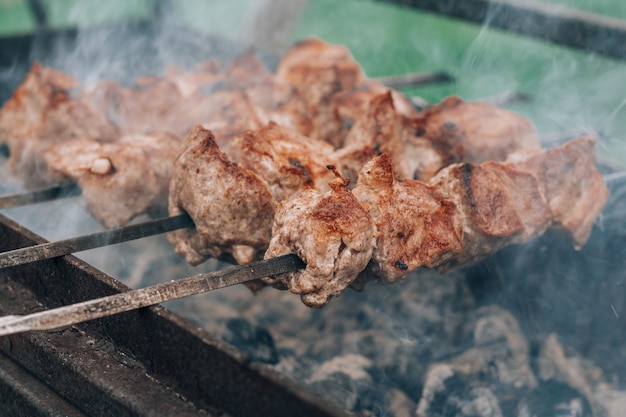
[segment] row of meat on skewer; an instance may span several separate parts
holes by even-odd
[[[177,252],[193,265],[215,256],[244,263],[294,252],[307,264],[303,270],[264,279],[251,287],[270,285],[299,294],[306,305],[320,307],[349,287],[361,287],[366,281],[396,282],[421,267],[444,269],[469,264],[509,244],[520,243],[556,226],[564,231],[578,248],[587,241],[593,224],[606,202],[608,191],[595,167],[595,138],[581,137],[551,150],[542,149],[532,123],[518,115],[486,103],[465,102],[454,96],[418,112],[403,95],[367,78],[347,49],[310,38],[291,47],[272,73],[251,53],[244,54],[223,69],[215,62],[204,63],[192,70],[171,67],[164,76],[139,79],[133,88],[106,81],[86,87],[64,73],[35,64],[20,87],[0,111],[0,140],[11,149],[4,173],[30,187],[77,181],[90,211],[106,227],[119,227],[138,215],[168,209],[171,215],[188,213],[196,225],[167,235]]]

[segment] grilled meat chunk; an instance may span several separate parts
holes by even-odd
[[[608,197],[608,191],[595,167],[594,139],[583,137],[549,151],[537,151],[514,155],[509,162],[462,163],[450,165],[442,170],[428,183],[410,179],[400,179],[395,172],[391,157],[384,154],[373,159],[363,167],[353,192],[356,213],[366,209],[375,224],[376,241],[369,264],[359,277],[346,265],[348,275],[333,269],[333,275],[342,275],[342,282],[353,282],[359,286],[370,280],[389,283],[403,279],[411,272],[422,267],[444,270],[473,263],[507,245],[521,243],[541,234],[552,225],[566,230],[577,246],[584,244],[589,235],[593,221],[600,213]],[[280,206],[291,208],[290,212],[276,212],[273,240],[285,242],[279,251],[282,255],[289,248],[307,263],[327,264],[327,254],[319,249],[324,243],[317,244],[304,230],[332,230],[334,241],[341,240],[343,235],[352,239],[353,229],[347,231],[335,225],[335,217],[311,219],[310,211],[319,204],[316,195],[300,194]],[[292,291],[302,293],[303,283],[293,282],[298,273],[275,277],[272,282],[276,287],[282,281]],[[343,287],[326,288],[324,294],[339,295]],[[315,307],[329,299],[315,298]],[[278,254],[272,250],[266,257]]]
[[[327,165],[335,163],[332,146],[325,142],[308,138],[294,131],[271,122],[257,130],[249,130],[232,141],[226,152],[231,158],[242,166],[256,173],[267,182],[273,195],[277,201],[285,200],[304,188],[309,187],[324,190],[328,189],[327,183],[334,178],[333,173],[327,169]]]
[[[401,178],[427,180],[431,178],[443,167],[458,162],[480,163],[488,160],[503,161],[512,153],[523,150],[539,150],[539,143],[532,124],[520,116],[488,104],[478,103],[466,103],[453,96],[417,115],[407,116],[396,110],[396,101],[391,92],[387,91],[372,98],[366,111],[361,114],[345,137],[343,147],[336,150],[336,157],[340,162],[340,168],[346,177],[355,181],[363,165],[375,156],[385,153],[391,157],[395,173]]]
[[[194,265],[210,257],[230,255],[239,263],[247,263],[260,258],[268,247],[276,203],[291,197],[296,193],[307,188],[322,190],[327,189],[327,182],[335,176],[321,161],[332,159],[327,156],[332,148],[324,142],[316,143],[294,132],[271,123],[257,130],[249,131],[229,142],[226,153],[222,152],[216,140],[210,131],[198,126],[188,136],[176,161],[170,189],[169,209],[172,215],[187,212],[196,224],[196,229],[174,232],[168,235],[177,252]],[[326,147],[328,154],[323,154]]]
[[[115,127],[83,97],[79,96],[77,80],[62,72],[44,67],[36,61],[21,85],[17,88],[12,97],[0,110],[0,143],[7,143],[11,152],[6,167],[8,176],[25,186],[32,188],[57,183],[60,179],[47,169],[43,159],[43,152],[52,144],[77,138],[88,139],[111,140],[118,134]]]
[[[367,109],[357,120],[346,136],[343,147],[336,150],[335,157],[339,162],[339,167],[343,175],[355,183],[363,166],[374,157],[384,153],[391,158],[396,174],[402,178],[412,178],[415,170],[419,166],[423,171],[427,165],[432,170],[438,170],[442,165],[442,160],[437,152],[428,141],[423,140],[420,147],[414,140],[408,147],[405,138],[408,127],[405,118],[396,111],[395,104],[392,94],[388,91],[372,98]]]
[[[342,147],[344,138],[352,125],[368,106],[371,98],[388,90],[380,84],[367,79],[362,69],[345,47],[329,44],[319,39],[311,38],[295,44],[283,56],[278,66],[275,77],[275,84],[281,88],[286,88],[292,93],[276,111],[289,116],[283,117],[281,122],[307,136],[327,141],[336,148]],[[399,93],[393,92],[394,97],[406,114],[414,114],[413,109],[408,100]]]
[[[591,136],[583,136],[546,152],[534,151],[521,151],[509,157],[510,163],[535,173],[540,182],[540,189],[549,205],[555,225],[562,229],[573,241],[575,246],[579,248],[583,246],[589,238],[594,222],[603,208],[608,197],[608,191],[600,174],[595,167],[595,138]]]
[[[488,161],[504,161],[510,154],[523,149],[540,149],[540,143],[532,123],[519,115],[490,104],[477,102],[466,102],[457,97],[450,97],[437,104],[432,106],[410,119],[408,133],[405,140],[409,146],[414,143],[420,150],[423,145],[423,138],[427,140],[440,156],[442,162],[440,167],[428,166],[424,167],[416,166],[413,177],[417,179],[428,180],[442,167],[457,162],[468,162],[476,164]]]
[[[239,263],[248,263],[261,257],[268,245],[271,235],[271,227],[274,214],[275,201],[265,181],[255,173],[231,161],[219,148],[211,131],[198,126],[190,132],[174,165],[169,194],[169,210],[171,215],[188,213],[195,223],[195,230],[186,229],[170,232],[167,237],[174,246],[176,252],[185,258],[191,264],[196,265],[208,258],[229,254]]]
[[[307,263],[305,270],[284,274],[278,278],[264,278],[263,282],[283,288],[288,288],[291,292],[299,294],[304,304],[311,307],[320,307],[326,304],[331,297],[342,293],[369,262],[375,243],[376,230],[371,217],[347,188],[348,181],[343,178],[336,172],[337,178],[330,182],[331,191],[322,193],[309,187],[293,198],[279,204],[275,216],[271,240],[264,258],[269,258],[289,253],[295,253]]]
[[[167,134],[153,136],[141,135],[124,136],[114,143],[102,143],[91,140],[78,140],[62,142],[52,146],[45,154],[44,158],[49,169],[58,176],[76,181],[80,187],[88,208],[97,220],[107,228],[120,227],[139,214],[152,211],[164,211],[167,207],[167,193],[173,165],[173,157],[180,143],[177,137]]]
[[[406,276],[408,272],[424,266],[432,268],[440,265],[463,251],[463,234],[462,225],[456,218],[457,210],[454,204],[448,201],[438,199],[434,196],[432,187],[419,181],[398,179],[389,156],[384,154],[365,164],[359,177],[359,181],[353,192],[355,196],[372,217],[377,228],[377,241],[372,257],[371,273],[387,282],[393,282]]]

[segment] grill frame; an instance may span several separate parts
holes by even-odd
[[[403,6],[424,10],[451,17],[461,19],[520,34],[583,50],[590,53],[596,53],[622,60],[626,59],[626,21],[567,7],[529,0],[465,0],[461,1],[415,0],[377,0],[382,2],[393,3]]]

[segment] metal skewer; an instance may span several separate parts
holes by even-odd
[[[29,192],[9,194],[0,196],[0,209],[2,209],[31,204],[53,200],[59,198],[77,196],[81,194],[81,189],[75,184],[69,184],[65,185],[59,185]]]
[[[246,265],[229,267],[220,271],[196,275],[191,277],[152,286],[137,290],[133,290],[83,302],[26,315],[11,315],[0,317],[0,336],[4,336],[27,331],[46,330],[51,330],[68,326],[83,322],[153,305],[164,302],[211,291],[269,276],[297,270],[304,267],[304,263],[294,254],[290,254]]]
[[[454,77],[448,73],[442,72],[434,72],[430,73],[413,73],[390,76],[376,77],[372,80],[377,81],[386,86],[394,89],[411,87],[430,84],[450,82],[454,81]]]
[[[159,219],[124,227],[58,241],[41,244],[0,253],[0,268],[10,267],[61,256],[90,249],[142,238],[175,230],[195,226],[192,220],[186,213],[175,216]]]

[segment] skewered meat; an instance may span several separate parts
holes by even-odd
[[[289,114],[290,120],[288,126],[307,136],[326,141],[337,148],[343,146],[343,139],[355,120],[368,106],[373,97],[387,90],[381,84],[368,80],[359,64],[353,58],[346,47],[330,44],[318,39],[312,38],[297,43],[284,54],[276,70],[275,83],[279,86],[288,86],[292,92],[287,101],[277,111]],[[392,93],[406,115],[415,113],[408,100],[398,93]]]
[[[300,294],[304,303],[311,306],[320,306],[326,304],[329,298],[338,295],[346,289],[369,262],[375,243],[375,228],[371,217],[347,188],[348,182],[336,172],[337,178],[330,182],[331,191],[323,194],[313,188],[306,188],[294,198],[286,201],[278,206],[272,233],[272,239],[264,257],[269,258],[289,253],[296,253],[307,265],[304,271],[285,274],[278,280],[271,278],[264,279],[265,283],[287,287],[292,293]]]
[[[226,154],[222,152],[216,140],[211,132],[199,126],[190,133],[176,162],[170,189],[169,205],[171,214],[188,213],[196,224],[196,229],[174,232],[168,235],[177,252],[192,264],[197,264],[209,257],[217,257],[225,254],[232,255],[238,263],[247,263],[260,258],[268,247],[276,202],[281,201],[306,188],[327,189],[327,184],[334,176],[321,161],[333,161],[330,155],[332,147],[323,141],[316,142],[272,123],[257,130],[249,131],[228,143]]]
[[[374,156],[386,153],[391,157],[395,173],[402,178],[431,179],[441,168],[456,162],[480,163],[488,160],[503,161],[512,153],[522,150],[536,150],[541,148],[532,123],[513,113],[485,103],[466,103],[455,97],[451,97],[419,114],[407,117],[398,112],[391,91],[373,97],[366,112],[362,114],[345,138],[344,146],[336,151],[342,173],[354,182],[361,168]]]
[[[113,143],[101,143],[90,140],[78,140],[62,142],[52,146],[44,156],[49,169],[57,175],[76,181],[80,186],[89,210],[105,227],[120,227],[137,215],[154,210],[167,208],[167,193],[173,165],[172,155],[176,153],[179,145],[179,138],[169,134],[161,134],[155,136],[137,135],[125,136]]]
[[[549,205],[554,221],[573,241],[577,248],[582,247],[589,238],[594,222],[606,202],[608,192],[601,176],[595,167],[595,139],[590,136],[585,136],[548,151],[545,157],[538,151],[521,151],[510,156],[509,160],[516,165],[535,173],[540,181],[540,189]],[[561,179],[568,178],[567,182]]]
[[[371,260],[359,277],[358,286],[369,280],[394,282],[404,278],[412,271],[422,267],[443,269],[470,264],[507,245],[523,242],[542,233],[552,225],[565,229],[572,237],[576,247],[584,244],[590,233],[593,220],[598,216],[608,197],[608,191],[595,167],[595,141],[587,136],[548,151],[540,151],[514,156],[510,162],[461,163],[451,165],[441,171],[428,183],[398,178],[388,155],[377,156],[363,167],[353,194],[358,202],[372,217],[376,232],[376,241]],[[312,220],[309,207],[286,211],[289,201],[280,204],[275,215],[273,234],[266,257],[285,253],[285,247],[278,242],[289,242],[289,249],[312,265],[333,263],[326,258],[327,254],[317,252],[306,234],[291,232],[293,227],[307,230],[305,225],[321,226]],[[345,275],[335,269],[325,276],[315,275],[314,285],[303,285],[311,281],[305,270],[265,280],[278,287],[285,285],[292,291],[300,294],[303,302],[312,307],[320,307],[329,300],[325,296],[338,295],[350,282],[354,282],[359,274]],[[294,199],[304,206],[308,201],[315,208],[316,200],[298,195]],[[365,265],[355,255],[352,263],[346,258],[340,259],[343,265]],[[341,285],[333,289],[331,283],[336,275],[342,275]],[[340,236],[343,229],[333,228]],[[323,287],[323,293],[315,293]]]
[[[266,248],[271,235],[271,225],[274,213],[275,201],[266,183],[257,174],[234,163],[221,151],[211,132],[199,126],[192,130],[185,140],[182,151],[176,160],[169,190],[169,209],[171,215],[188,213],[195,222],[195,230],[184,229],[169,233],[168,238],[174,246],[176,252],[182,256],[190,263],[195,265],[210,257],[218,257],[224,253],[231,254],[238,263],[248,263],[256,259]]]
[[[344,146],[336,151],[335,156],[339,163],[339,167],[343,175],[355,183],[362,166],[374,157],[384,153],[388,155],[391,159],[397,175],[403,178],[412,178],[416,167],[427,167],[434,172],[442,166],[442,159],[437,152],[427,140],[422,140],[421,147],[414,141],[408,147],[405,138],[407,129],[406,119],[397,113],[391,93],[387,92],[374,97],[369,104],[369,108],[360,117],[348,133],[345,140]]]
[[[424,167],[416,166],[413,177],[418,179],[429,180],[441,167],[457,162],[481,163],[487,161],[504,161],[510,154],[523,149],[540,149],[540,144],[533,125],[530,121],[514,113],[486,103],[474,102],[466,102],[455,96],[445,99],[440,103],[427,108],[409,121],[411,134],[406,135],[406,141],[409,146],[414,142],[421,151],[424,137],[441,157],[442,161],[439,167],[428,166]]]
[[[63,72],[44,67],[35,61],[25,80],[16,90],[11,98],[0,110],[0,143],[9,144],[10,154],[6,168],[9,175],[15,180],[29,187],[37,187],[55,183],[59,180],[48,170],[43,160],[43,152],[52,144],[76,138],[88,138],[102,140],[110,140],[117,135],[116,129],[107,121],[105,116],[94,109],[87,100],[77,95],[78,81]]]
[[[233,161],[257,174],[267,182],[274,197],[279,201],[287,199],[304,188],[309,187],[326,190],[328,182],[334,178],[333,174],[327,169],[327,165],[336,163],[332,156],[333,147],[325,142],[311,139],[271,122],[259,129],[247,131],[232,141],[225,151]]]

